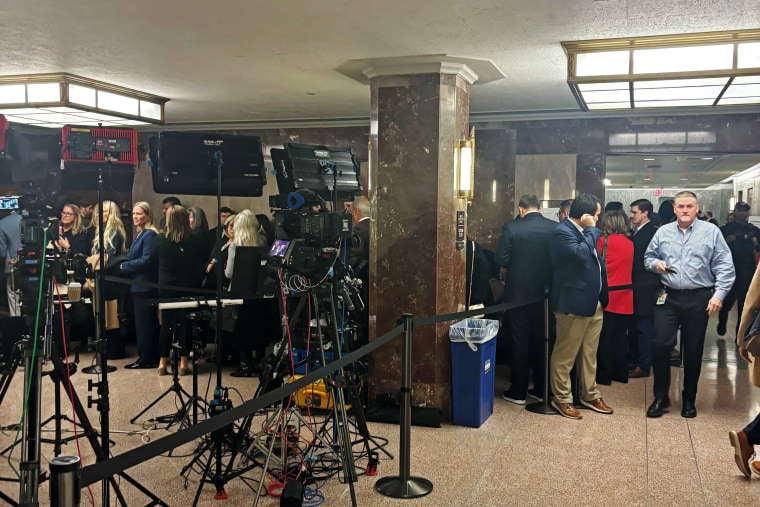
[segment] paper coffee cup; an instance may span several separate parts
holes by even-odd
[[[81,298],[81,284],[77,282],[71,282],[68,286],[67,294],[69,301],[79,301]]]

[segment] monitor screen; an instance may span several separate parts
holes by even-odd
[[[287,252],[291,242],[290,240],[275,240],[271,249],[268,256],[273,257],[284,258]]]
[[[170,132],[161,132],[158,137],[150,138],[149,156],[152,167],[153,187],[155,192],[173,194],[208,195],[217,195],[217,176],[216,153],[220,155],[222,162],[222,195],[229,196],[258,197],[263,196],[263,187],[266,183],[266,174],[261,139],[255,136],[241,136],[204,133]]]
[[[18,203],[18,196],[13,196],[11,197],[0,197],[0,210],[17,210],[19,206]]]

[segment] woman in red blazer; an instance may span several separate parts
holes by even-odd
[[[604,312],[604,319],[597,354],[597,384],[610,385],[612,380],[627,383],[628,379],[628,367],[627,363],[628,349],[627,331],[630,317],[633,312],[633,291],[631,287],[621,290],[609,290],[609,303]],[[624,285],[631,286],[634,247],[632,242],[626,235],[628,228],[628,217],[624,211],[611,211],[604,214],[598,224],[603,233],[596,244],[599,253],[606,263],[609,288]]]

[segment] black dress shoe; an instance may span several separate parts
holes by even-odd
[[[665,397],[659,399],[655,399],[647,411],[646,416],[650,418],[654,418],[662,416],[666,409],[670,406],[670,402],[669,397],[665,396]]]
[[[694,402],[687,399],[683,399],[682,404],[681,416],[685,418],[692,418],[696,417],[697,413]]]
[[[136,362],[125,366],[125,368],[130,369],[152,369],[157,367],[159,363],[144,363]]]
[[[137,369],[141,368],[141,363],[140,363],[136,361],[136,362],[127,365],[123,368],[130,369]]]

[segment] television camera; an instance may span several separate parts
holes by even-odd
[[[54,245],[59,236],[59,225],[53,197],[47,198],[39,194],[32,193],[19,197],[19,210],[22,217],[19,226],[22,247],[11,265],[12,289],[22,294],[22,303],[24,307],[35,308],[38,303],[41,289],[45,296],[52,277],[64,284],[70,276],[80,282],[84,281],[86,270],[86,261],[84,256],[80,254],[72,258],[60,256],[54,248],[49,250],[48,245]]]

